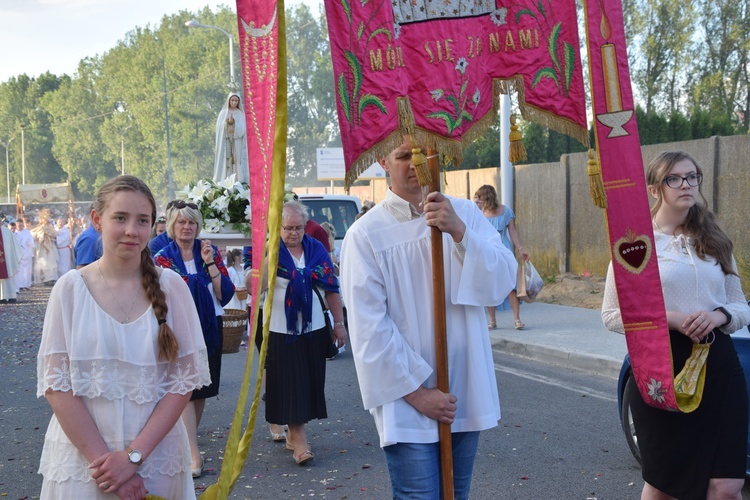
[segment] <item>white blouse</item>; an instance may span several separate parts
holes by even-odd
[[[722,306],[733,316],[729,324],[720,329],[725,333],[730,334],[750,324],[750,308],[741,287],[740,278],[736,275],[725,275],[715,258],[707,256],[705,261],[696,254],[693,238],[681,234],[677,237],[655,230],[654,236],[666,312],[671,311],[689,314],[701,310],[710,311]],[[611,262],[608,269],[602,308],[602,318],[605,325],[609,330],[624,333],[617,294],[613,269]],[[736,273],[737,267],[734,258],[732,258],[732,267]]]

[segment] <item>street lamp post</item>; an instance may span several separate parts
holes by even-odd
[[[220,27],[209,25],[202,24],[195,20],[191,20],[184,23],[188,27],[194,27],[215,29],[220,31],[226,35],[229,39],[229,45],[230,53],[229,51],[230,67],[230,81],[229,86],[231,90],[236,90],[237,88],[236,80],[235,80],[233,39],[230,33]]]
[[[3,145],[6,151],[6,176],[7,198],[7,203],[10,203],[10,189],[9,166],[9,148],[10,144],[15,137],[12,137],[5,143]]]
[[[166,77],[165,60],[162,55],[163,85],[163,97],[165,116],[166,137],[167,155],[168,193],[168,197],[170,201],[174,199],[174,193],[173,176],[171,156],[170,134],[168,108],[168,102],[166,82]]]
[[[22,184],[25,184],[25,142],[24,137],[25,125],[21,125],[21,136],[22,158]]]
[[[124,140],[125,132],[133,125],[131,124],[130,124],[121,131],[121,175],[125,175],[125,157]]]

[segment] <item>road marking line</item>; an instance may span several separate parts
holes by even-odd
[[[588,387],[562,383],[555,379],[532,373],[526,371],[518,370],[495,364],[495,370],[501,372],[556,387],[564,389],[577,393],[583,393],[589,396],[603,400],[613,402],[617,402],[617,397],[610,394],[595,390]]]

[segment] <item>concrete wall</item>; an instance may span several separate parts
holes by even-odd
[[[522,242],[542,275],[552,275],[562,272],[605,276],[610,257],[605,212],[592,204],[589,193],[586,152],[562,156],[560,162],[515,166],[515,208],[517,226]],[[744,135],[644,146],[641,151],[644,167],[662,151],[684,150],[693,156],[704,171],[704,179],[701,190],[710,208],[717,214],[720,223],[734,242],[735,252],[745,288],[750,288],[750,232],[746,218],[750,212],[750,135]],[[444,192],[459,197],[471,199],[475,191],[484,183],[500,188],[500,169],[484,169],[455,171],[446,173]],[[383,199],[386,187],[385,180],[377,180],[374,185],[352,188],[352,194],[377,202]]]

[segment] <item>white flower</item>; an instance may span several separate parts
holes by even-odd
[[[189,193],[188,196],[192,202],[198,203],[202,203],[204,201],[203,199],[211,188],[209,184],[202,180],[199,180],[195,187],[192,188]]]
[[[223,213],[227,210],[230,200],[227,195],[221,195],[216,198],[210,203],[210,207],[218,212]]]
[[[464,57],[460,57],[462,58],[459,58],[455,67],[456,70],[463,75],[465,73],[468,66],[468,63]]]
[[[249,204],[245,209],[245,219],[249,222],[253,221],[252,220],[252,216],[251,207]]]
[[[481,94],[478,88],[477,88],[472,98],[474,104],[476,107],[480,103],[481,95]]]
[[[222,180],[221,182],[217,183],[217,186],[223,188],[227,190],[232,190],[236,182],[236,174],[233,174],[228,177]]]
[[[206,219],[204,222],[203,228],[206,232],[211,233],[217,233],[222,229],[224,225],[224,221],[217,219]]]
[[[441,89],[437,89],[430,91],[433,100],[438,101],[443,97],[444,93],[445,92]]]
[[[495,25],[499,26],[507,24],[506,16],[507,16],[507,8],[499,8],[490,13],[490,17],[492,21]]]
[[[239,200],[249,200],[250,196],[250,192],[249,188],[245,188],[243,185],[238,183],[236,190],[237,188],[237,190],[234,196],[234,199]]]

